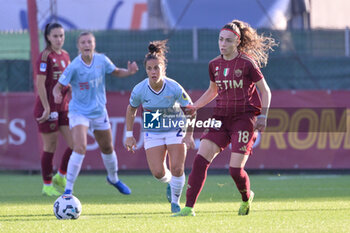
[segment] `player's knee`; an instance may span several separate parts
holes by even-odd
[[[57,141],[53,141],[51,142],[47,142],[44,146],[44,151],[51,152],[53,152],[51,153],[55,152],[57,145]]]
[[[85,155],[86,153],[86,146],[84,145],[74,145],[74,151],[80,154]]]
[[[172,175],[178,177],[182,176],[183,172],[184,172],[184,170],[182,166],[178,166],[176,167],[177,166],[173,167],[172,166],[171,171]]]
[[[159,180],[163,178],[165,175],[165,173],[161,171],[152,171],[152,175],[157,179]]]
[[[109,154],[113,153],[113,149],[112,145],[104,145],[100,146],[100,148],[101,152],[105,154]]]

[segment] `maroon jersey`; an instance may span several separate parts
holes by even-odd
[[[223,59],[222,54],[209,62],[209,72],[210,80],[216,83],[218,90],[218,95],[216,98],[216,104],[215,115],[228,116],[246,112],[253,112],[257,115],[260,114],[261,106],[261,101],[255,85],[255,83],[261,80],[263,76],[259,68],[254,60],[246,54],[240,52],[237,57],[228,61]]]
[[[57,54],[57,53],[49,49],[45,49],[44,51],[40,53],[39,58],[36,65],[36,70],[38,75],[45,75],[46,77],[45,85],[49,106],[50,104],[50,111],[55,112],[68,111],[69,96],[67,94],[69,88],[64,88],[62,92],[63,99],[61,104],[54,104],[53,89],[57,82],[60,76],[70,62],[69,54],[66,51],[62,50],[61,54]],[[43,109],[39,96],[38,96],[36,100],[36,111],[43,111]]]

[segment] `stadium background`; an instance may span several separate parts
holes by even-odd
[[[271,53],[268,65],[262,71],[272,91],[273,96],[270,117],[270,131],[262,135],[260,142],[255,149],[254,154],[247,164],[247,168],[260,170],[281,169],[303,170],[308,169],[325,169],[329,170],[350,168],[350,140],[349,101],[350,97],[349,32],[344,19],[344,25],[333,25],[329,21],[329,27],[320,25],[312,26],[312,11],[305,5],[304,11],[295,11],[304,2],[312,3],[316,1],[291,1],[244,1],[248,5],[260,3],[266,7],[280,7],[287,2],[296,16],[289,19],[285,28],[275,24],[273,10],[265,14],[254,10],[242,19],[259,28],[259,32],[272,35],[280,44],[276,51]],[[85,26],[67,29],[66,34],[65,48],[73,59],[77,53],[76,44],[77,35],[84,29],[93,29],[97,42],[97,51],[108,55],[116,65],[124,67],[128,60],[136,60],[141,70],[132,78],[120,80],[107,77],[108,108],[112,122],[114,141],[118,155],[120,169],[147,169],[142,142],[142,138],[138,138],[139,149],[133,157],[128,154],[123,146],[124,130],[124,116],[130,92],[133,86],[146,77],[142,62],[149,41],[169,38],[170,52],[168,56],[168,76],[177,80],[187,90],[195,101],[208,86],[207,63],[218,54],[217,37],[221,25],[234,18],[240,18],[238,14],[229,13],[225,21],[206,27],[200,24],[198,28],[189,24],[199,15],[191,14],[199,1],[177,1],[183,7],[173,25],[165,20],[147,25],[144,14],[137,25],[134,21],[136,4],[148,5],[148,20],[156,14],[150,11],[152,5],[158,2],[164,5],[163,1],[104,1],[122,9],[125,5],[125,14],[129,13],[129,17],[103,28],[97,28]],[[13,24],[13,29],[0,28],[0,107],[0,170],[40,170],[39,158],[40,143],[32,113],[34,98],[33,77],[30,56],[30,35],[23,23],[21,28]],[[90,136],[87,156],[83,165],[84,170],[104,169],[96,145]],[[40,30],[48,19],[55,20],[55,11],[51,9],[56,5],[56,1],[38,1],[38,26]],[[214,162],[212,168],[227,168],[229,159],[229,150],[225,150]],[[255,12],[271,19],[270,25],[259,25],[253,16]],[[189,169],[196,151],[189,151],[186,166]],[[217,3],[237,4],[243,1],[221,1]],[[17,1],[18,5],[26,7],[26,1]],[[40,48],[44,46],[42,35],[40,34]],[[9,18],[4,21],[4,25],[11,25]],[[136,123],[135,135],[141,131]],[[305,20],[297,24],[299,15]],[[311,5],[311,9],[317,9],[316,4]],[[200,133],[196,134],[197,146]],[[62,11],[56,9],[59,16]],[[4,5],[11,4],[0,1]],[[63,20],[57,17],[58,22]],[[59,159],[56,155],[56,164]]]

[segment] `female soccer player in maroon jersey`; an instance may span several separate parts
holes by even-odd
[[[242,202],[238,214],[241,215],[248,215],[254,194],[250,189],[250,184],[249,177],[244,168],[249,156],[252,152],[252,146],[255,140],[254,133],[255,130],[263,131],[266,127],[268,110],[270,105],[271,93],[269,88],[259,68],[267,64],[268,56],[268,50],[271,50],[276,44],[273,38],[258,35],[257,32],[246,23],[238,20],[233,20],[222,28],[219,35],[219,47],[221,55],[210,61],[209,66],[210,85],[206,92],[189,108],[189,112],[192,112],[203,107],[216,98],[216,106],[214,112],[214,119],[221,120],[222,124],[220,128],[210,128],[208,132],[204,132],[201,139],[199,150],[193,163],[192,170],[189,176],[186,197],[186,207],[173,216],[194,216],[195,214],[193,209],[194,205],[205,182],[208,167],[216,156],[231,143],[232,149],[229,171],[242,197]],[[259,89],[261,100],[257,91],[256,86]]]
[[[46,24],[44,35],[46,43],[46,48],[40,54],[37,63],[37,81],[36,83],[38,94],[35,105],[34,114],[43,143],[43,151],[41,157],[41,164],[43,181],[44,183],[42,193],[48,196],[59,196],[60,192],[51,184],[54,183],[59,189],[64,189],[66,181],[65,175],[67,170],[67,166],[72,150],[72,138],[69,130],[68,117],[68,103],[70,99],[70,91],[68,87],[61,92],[65,100],[60,104],[55,104],[52,92],[54,87],[63,71],[67,67],[70,62],[69,54],[62,49],[64,42],[65,36],[63,27],[59,23]],[[58,140],[58,130],[62,134],[68,146],[63,155],[58,173],[53,178],[53,165],[52,163]]]

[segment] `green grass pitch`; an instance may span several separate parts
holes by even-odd
[[[56,198],[45,197],[41,195],[41,177],[37,175],[15,175],[14,174],[0,174],[0,232],[153,232],[283,232],[350,232],[350,175],[250,175],[252,189],[255,193],[255,198],[250,214],[246,216],[238,216],[237,212],[240,204],[240,196],[229,175],[209,175],[195,208],[197,216],[173,218],[170,212],[170,205],[167,201],[165,193],[166,185],[159,182],[149,175],[121,175],[121,179],[132,188],[132,195],[124,196],[111,186],[107,184],[103,175],[80,175],[75,186],[75,195],[81,201],[83,209],[82,214],[78,220],[57,220],[53,213],[53,204]],[[185,204],[185,190],[181,200],[181,207]]]

